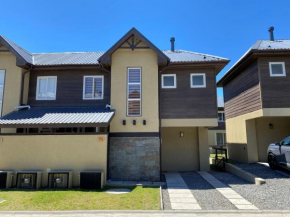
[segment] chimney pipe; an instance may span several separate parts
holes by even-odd
[[[269,27],[268,32],[269,30],[269,39],[270,41],[274,41],[274,35],[273,30],[274,32],[274,27]]]
[[[175,49],[174,46],[175,38],[173,37],[170,38],[171,46],[171,50],[173,53]]]

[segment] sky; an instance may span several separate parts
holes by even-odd
[[[35,53],[39,52],[106,51],[130,29],[135,27],[161,50],[170,49],[170,37],[176,37],[175,48],[224,57],[232,61],[217,75],[217,81],[258,39],[268,39],[268,27],[275,26],[274,34],[276,39],[290,39],[290,0],[211,0],[145,0],[141,1],[123,0],[46,0],[0,0],[1,11],[0,16],[0,33],[30,52]],[[222,88],[218,88],[218,96],[223,96]]]

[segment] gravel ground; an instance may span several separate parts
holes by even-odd
[[[190,189],[192,193],[200,205],[203,210],[236,210],[236,207],[228,200],[214,188],[197,173],[195,172],[183,172],[185,173],[180,173],[182,177],[183,178]]]
[[[238,163],[237,166],[266,180],[266,184],[262,185],[256,185],[248,182],[236,176],[226,172],[221,172],[211,171],[210,173],[222,182],[230,186],[234,190],[250,202],[260,209],[265,210],[290,210],[290,178],[286,176],[276,172],[265,166],[257,164],[242,164]]]
[[[164,186],[163,185],[162,190],[163,206],[164,210],[169,210],[173,209],[171,207],[170,201],[169,194],[167,190],[167,188],[168,187]]]

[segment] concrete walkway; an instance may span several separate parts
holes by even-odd
[[[242,210],[258,210],[258,208],[252,204],[247,200],[240,195],[229,187],[224,184],[218,180],[213,176],[210,174],[206,172],[198,172],[202,177],[225,197],[235,206],[239,209]]]
[[[170,197],[171,208],[174,210],[185,210],[183,209],[190,210],[201,210],[200,206],[192,194],[188,187],[179,173],[165,173],[166,180],[168,189],[169,199]]]

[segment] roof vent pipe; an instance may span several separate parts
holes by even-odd
[[[268,32],[269,30],[269,39],[270,41],[274,41],[274,32],[273,34],[274,30],[274,27],[269,27]]]
[[[173,37],[170,38],[171,46],[171,50],[173,53],[175,49],[174,46],[175,38]]]

